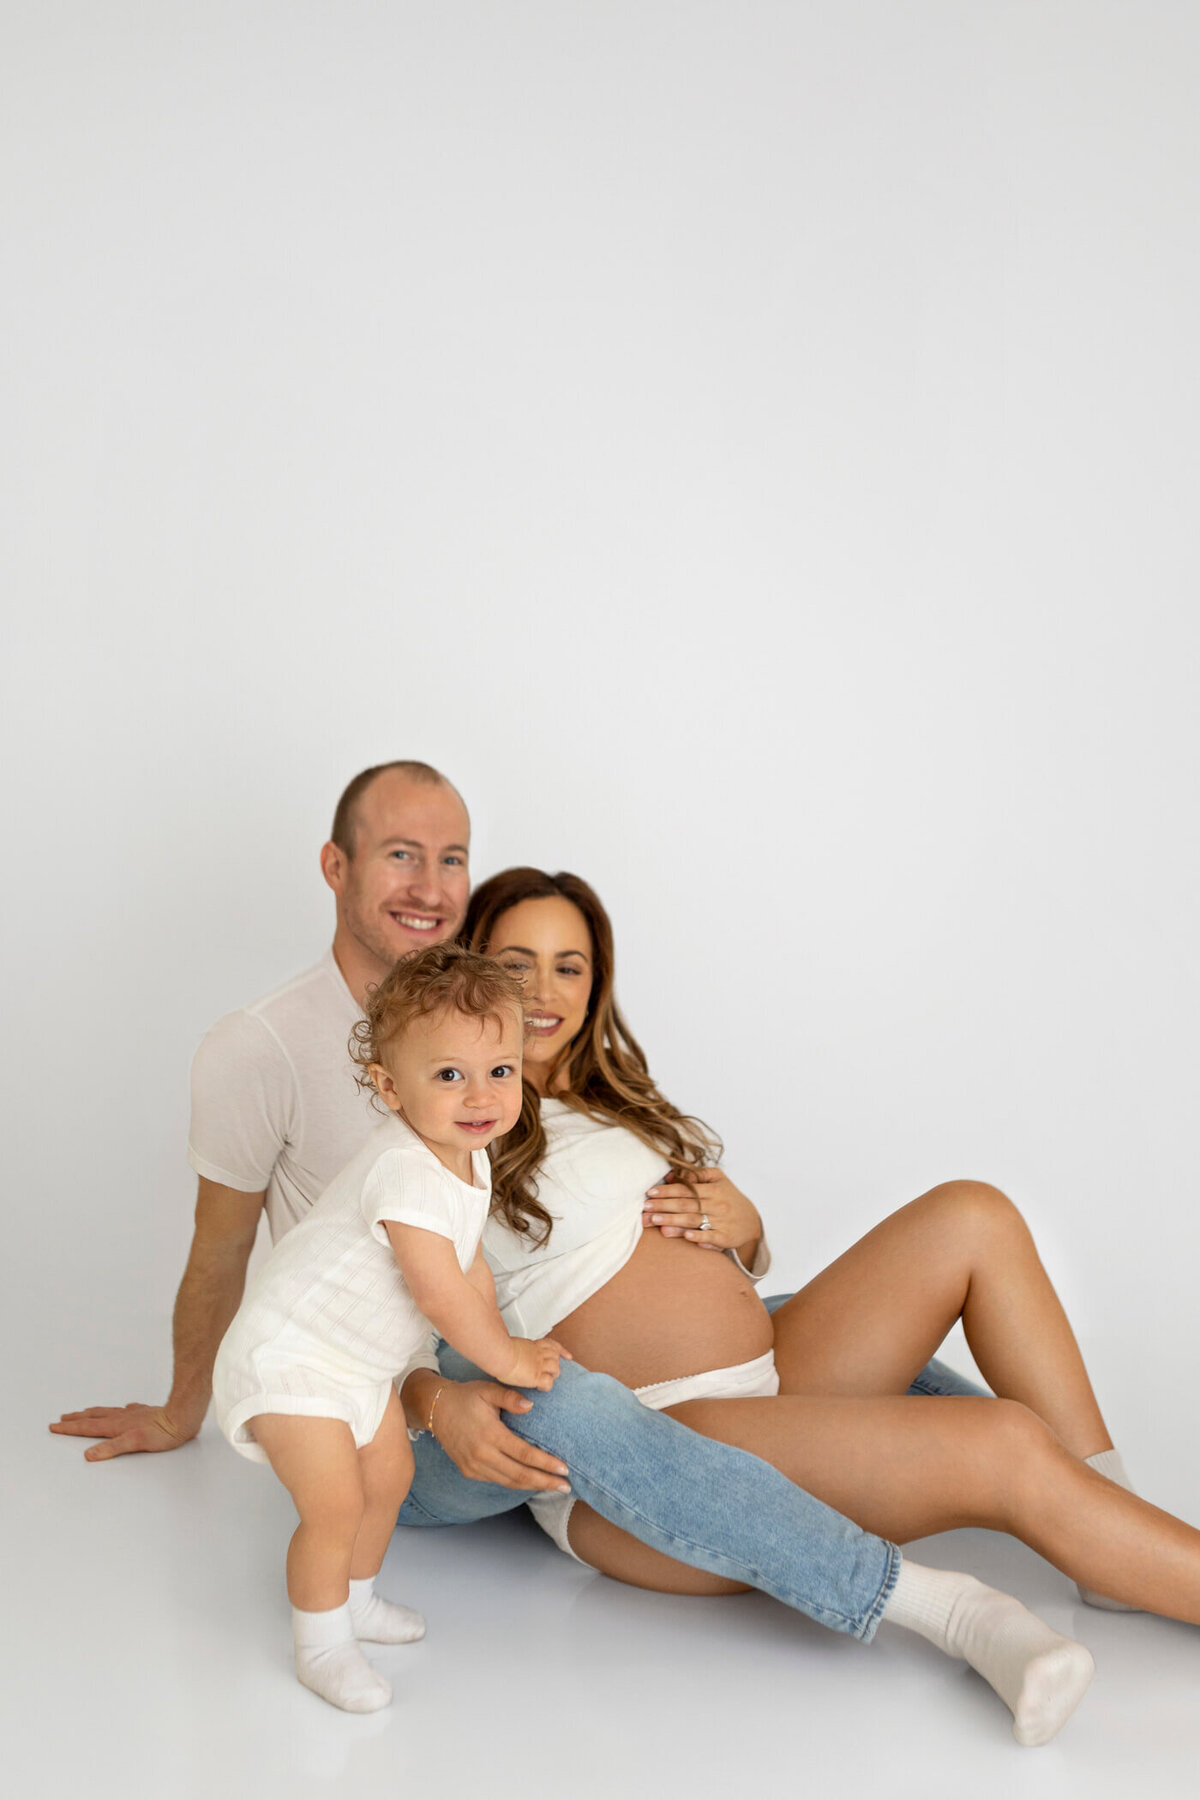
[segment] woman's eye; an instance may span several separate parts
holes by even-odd
[[[528,972],[528,965],[522,963],[510,962],[502,962],[501,967],[507,972],[523,980]]]
[[[569,965],[564,965],[559,967],[558,974],[575,977],[579,976],[583,972],[578,967]]]

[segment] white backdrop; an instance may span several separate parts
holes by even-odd
[[[417,755],[444,767],[474,807],[477,875],[524,860],[590,877],[616,915],[621,999],[669,1094],[723,1130],[730,1164],[770,1217],[780,1286],[797,1282],[889,1208],[947,1175],[989,1177],[1024,1203],[1086,1339],[1166,1332],[1158,1376],[1186,1346],[1196,1263],[1197,419],[1200,415],[1200,12],[1177,4],[633,3],[47,4],[3,8],[5,522],[8,1020],[3,1079],[19,1284],[5,1323],[46,1333],[79,1377],[60,1405],[123,1399],[165,1390],[168,1310],[189,1239],[192,1179],[184,1163],[187,1060],[208,1023],[316,959],[333,926],[315,858],[342,783],[368,761]]]

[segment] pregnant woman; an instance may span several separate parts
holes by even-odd
[[[753,1452],[869,1531],[899,1542],[970,1524],[1011,1532],[1077,1580],[1084,1595],[1200,1623],[1200,1534],[1128,1492],[1069,1326],[1018,1211],[996,1190],[975,1183],[947,1183],[893,1215],[772,1315],[760,1304],[747,1270],[760,1250],[758,1213],[721,1172],[703,1166],[714,1140],[660,1096],[613,999],[611,926],[597,897],[579,878],[520,868],[493,878],[475,893],[465,929],[472,943],[524,979],[526,998],[525,1104],[517,1127],[495,1151],[494,1187],[503,1215],[490,1221],[484,1243],[510,1331],[556,1337],[588,1368],[605,1372],[695,1431]],[[1091,1657],[1007,1599],[964,1577],[905,1563],[883,1613],[978,1667],[1011,1707],[1020,1741],[1043,1742],[1063,1724],[1091,1677]],[[570,1495],[537,1499],[537,1518],[566,1552],[618,1579],[670,1592],[726,1592],[731,1585],[648,1548]],[[959,1316],[981,1370],[999,1397],[928,1400],[908,1395],[909,1386]]]

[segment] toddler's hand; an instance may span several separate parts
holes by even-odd
[[[512,1341],[514,1352],[512,1371],[504,1378],[515,1386],[547,1391],[552,1387],[560,1372],[560,1359],[572,1360],[570,1353],[552,1339],[531,1340],[515,1337]]]

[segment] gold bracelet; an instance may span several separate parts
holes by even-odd
[[[434,1429],[434,1415],[437,1403],[446,1383],[442,1383],[435,1392],[430,1406],[425,1429],[437,1441]]]

